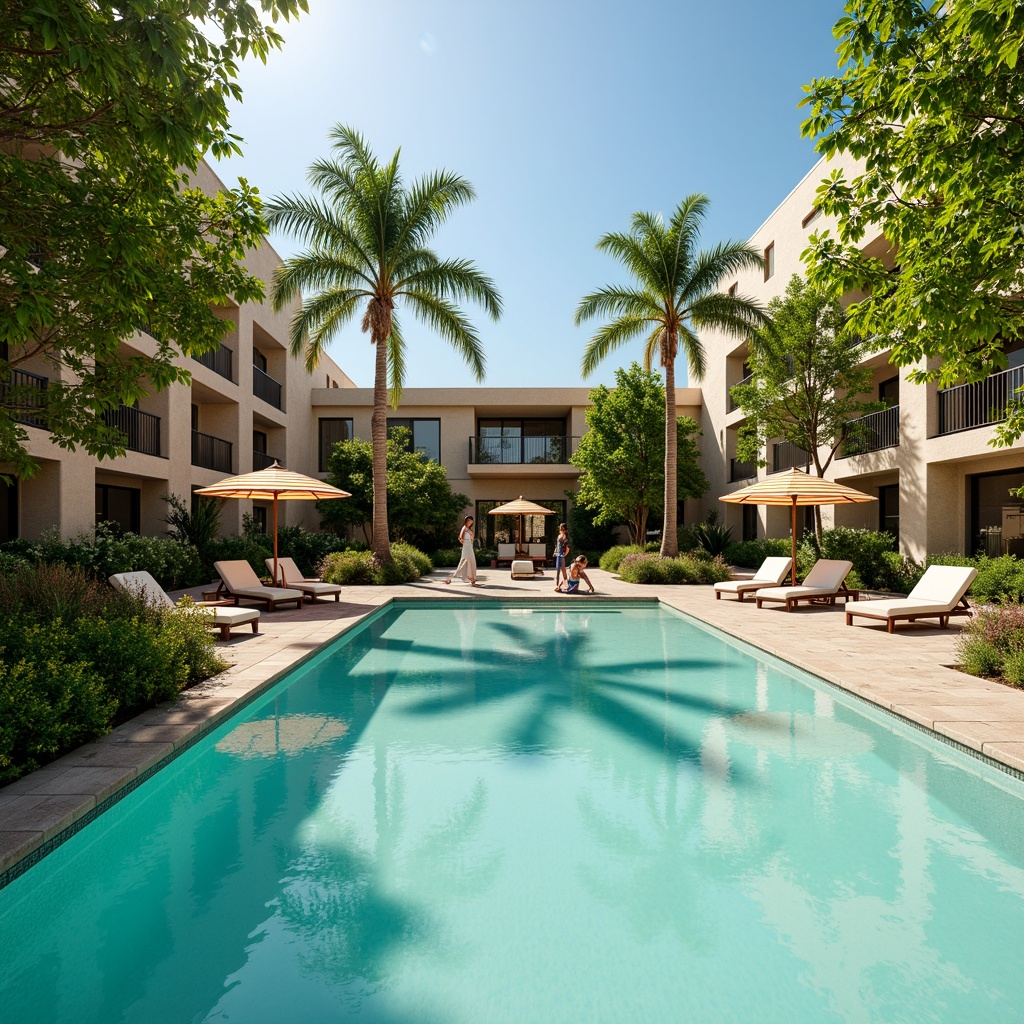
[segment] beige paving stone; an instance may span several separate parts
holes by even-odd
[[[985,743],[983,753],[992,758],[1000,761],[1020,771],[1024,771],[1024,742],[999,742]]]

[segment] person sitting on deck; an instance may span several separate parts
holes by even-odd
[[[563,592],[560,583],[557,589],[561,592],[572,594],[580,592],[579,589],[581,579],[586,582],[591,593],[595,593],[595,589],[588,577],[585,570],[588,564],[586,556],[580,554],[572,563],[569,570],[566,584],[566,588]]]

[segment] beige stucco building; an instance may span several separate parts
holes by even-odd
[[[919,561],[929,553],[950,551],[1024,554],[1022,503],[1008,493],[1024,484],[1024,445],[996,449],[990,443],[1008,395],[1024,383],[1024,350],[1009,351],[1009,369],[980,382],[941,390],[934,384],[914,384],[908,379],[915,366],[897,368],[889,362],[889,351],[865,352],[863,366],[872,370],[872,399],[887,402],[889,408],[865,418],[868,439],[859,453],[836,458],[825,475],[876,496],[878,502],[823,510],[826,523],[889,530],[898,535],[901,551]],[[703,398],[703,450],[705,470],[713,484],[705,507],[717,507],[738,536],[788,536],[787,510],[724,505],[713,498],[791,466],[805,467],[807,457],[787,444],[771,443],[763,454],[767,466],[761,469],[735,460],[736,443],[744,415],[730,400],[729,389],[746,377],[747,342],[709,332],[701,337],[707,350],[708,373],[701,383]],[[749,242],[764,255],[764,268],[721,281],[721,291],[733,289],[766,302],[783,293],[791,276],[803,272],[801,256],[812,233],[835,226],[815,208],[815,190],[831,169],[843,163],[820,161],[752,235]],[[890,249],[880,232],[866,239],[864,249],[885,259]]]

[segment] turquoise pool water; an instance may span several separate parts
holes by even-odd
[[[568,608],[408,607],[379,616],[198,744],[0,892],[0,1021],[26,1023],[375,1021],[384,1024],[779,1022],[1008,1022],[1024,1016],[1024,783],[664,609],[580,604]]]

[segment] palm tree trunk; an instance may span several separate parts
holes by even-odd
[[[386,450],[387,440],[387,336],[380,337],[375,330],[374,343],[376,347],[375,358],[374,400],[371,424],[373,504],[372,535],[372,551],[381,562],[388,562],[392,560],[390,548],[388,523]]]
[[[674,365],[674,358],[665,359],[666,417],[665,422],[664,523],[660,553],[662,557],[676,557],[678,552],[677,507],[677,422]]]

